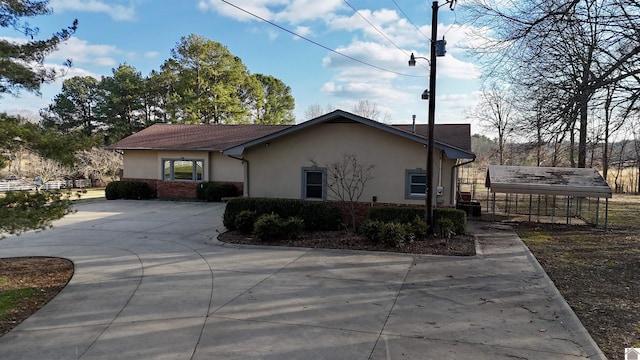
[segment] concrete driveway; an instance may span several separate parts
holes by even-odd
[[[31,256],[55,256],[73,260],[76,272],[68,286],[51,302],[0,340],[0,358],[8,359],[425,359],[571,359],[602,358],[602,354],[514,232],[472,224],[472,231],[478,234],[481,254],[471,258],[421,256],[349,251],[227,246],[216,241],[217,233],[224,230],[221,220],[225,205],[203,203],[148,201],[98,201],[77,204],[78,212],[58,221],[54,229],[0,240],[0,257]]]

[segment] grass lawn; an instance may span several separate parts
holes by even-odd
[[[633,347],[640,347],[640,196],[615,195],[610,201],[609,218],[610,229],[607,233],[582,226],[568,226],[544,224],[530,224],[517,226],[516,231],[531,250],[586,328],[608,358],[615,359],[624,357],[624,348]]]

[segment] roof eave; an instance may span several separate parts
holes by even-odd
[[[337,119],[342,117],[348,120],[362,124],[371,126],[377,129],[388,132],[425,145],[427,144],[427,139],[423,136],[407,132],[379,122],[361,117],[341,110],[335,110],[335,111],[305,122],[248,142],[227,149],[223,151],[223,155],[240,156],[244,154],[246,149],[255,146],[262,144],[284,135],[307,128],[307,127]],[[444,151],[447,156],[452,159],[475,159],[475,154],[443,143],[438,141],[434,141],[434,146]]]

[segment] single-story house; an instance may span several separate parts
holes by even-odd
[[[133,179],[146,181],[156,188],[159,197],[194,197],[197,184],[204,181],[227,182],[235,183],[245,196],[321,200],[335,200],[326,189],[329,166],[353,154],[360,165],[373,166],[370,180],[366,184],[360,202],[386,204],[425,204],[427,125],[388,125],[337,109],[330,113],[296,125],[219,125],[156,124],[110,146],[124,152],[123,179]],[[434,150],[434,205],[454,206],[457,170],[460,166],[476,159],[471,150],[470,126],[466,124],[435,125]]]

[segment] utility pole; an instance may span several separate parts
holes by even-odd
[[[430,70],[428,115],[427,154],[425,208],[425,221],[428,227],[430,233],[434,233],[433,204],[433,164],[434,142],[436,91],[436,52],[437,30],[438,9],[439,9],[438,1],[433,1],[432,7],[431,41],[430,46]]]
[[[430,43],[430,59],[422,57],[416,57],[412,52],[409,62],[409,66],[415,66],[418,58],[423,59],[428,61],[430,66],[429,87],[422,95],[422,99],[426,99],[429,101],[428,106],[428,123],[427,146],[426,173],[425,186],[425,215],[424,219],[429,228],[428,232],[433,233],[434,229],[433,208],[433,163],[435,123],[436,78],[436,56],[444,56],[446,52],[445,47],[446,43],[444,39],[437,41],[437,27],[439,6],[438,1],[433,1],[432,6],[432,20],[431,29],[432,31]],[[453,10],[457,0],[447,0],[445,4],[449,4],[451,10]]]

